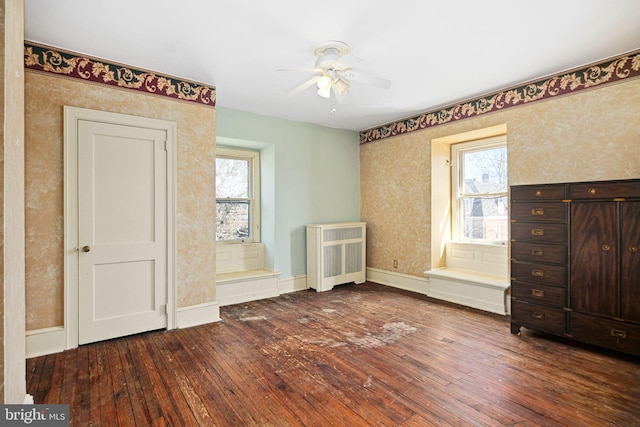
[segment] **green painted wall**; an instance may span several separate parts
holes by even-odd
[[[356,221],[360,220],[360,178],[358,133],[354,131],[334,129],[311,124],[291,121],[217,107],[217,144],[223,146],[238,146],[261,150],[262,230],[262,239],[267,249],[266,257],[268,266],[281,271],[281,280],[306,274],[306,224],[313,223]]]

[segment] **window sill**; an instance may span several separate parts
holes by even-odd
[[[450,240],[445,244],[454,243],[452,244],[468,245],[473,246],[471,245],[483,246],[496,247],[500,247],[507,246],[507,241],[484,241],[462,240]]]
[[[216,241],[216,246],[238,245],[252,244],[261,243],[247,240],[235,240],[233,241]]]

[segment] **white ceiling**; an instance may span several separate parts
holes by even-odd
[[[397,0],[327,0],[312,2],[300,0],[26,0],[25,39],[137,67],[217,86],[217,106],[338,128],[362,130],[521,83],[591,63],[640,48],[640,0]],[[354,55],[361,59],[361,70],[390,79],[392,83],[389,90],[353,83],[346,103],[331,114],[332,102],[318,96],[312,88],[290,98],[288,92],[309,78],[311,74],[275,71],[280,68],[296,67],[313,68],[315,59],[312,49],[324,40],[340,40],[349,44]]]

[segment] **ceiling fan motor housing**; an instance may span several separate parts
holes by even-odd
[[[346,43],[338,41],[326,41],[318,44],[314,51],[314,54],[317,59],[315,64],[317,69],[318,68],[328,71],[338,69],[332,66],[343,56],[350,53],[351,49]]]

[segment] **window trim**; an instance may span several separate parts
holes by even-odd
[[[507,148],[507,134],[451,144],[451,158],[450,162],[451,170],[451,237],[452,241],[477,243],[482,244],[493,244],[506,245],[508,239],[498,240],[473,239],[464,237],[463,226],[463,221],[460,220],[460,216],[463,211],[462,206],[462,196],[460,190],[460,186],[462,181],[463,167],[460,163],[461,156],[465,153],[501,147]],[[503,192],[476,194],[474,196],[506,197],[509,198],[508,185],[507,189]]]
[[[249,219],[250,229],[248,239],[225,240],[216,240],[216,244],[224,245],[229,244],[256,243],[261,242],[260,223],[260,152],[255,150],[218,146],[216,148],[216,158],[225,158],[243,160],[249,160],[249,199],[218,198],[216,194],[216,206],[219,200],[229,201],[238,200],[248,200],[250,205]]]

